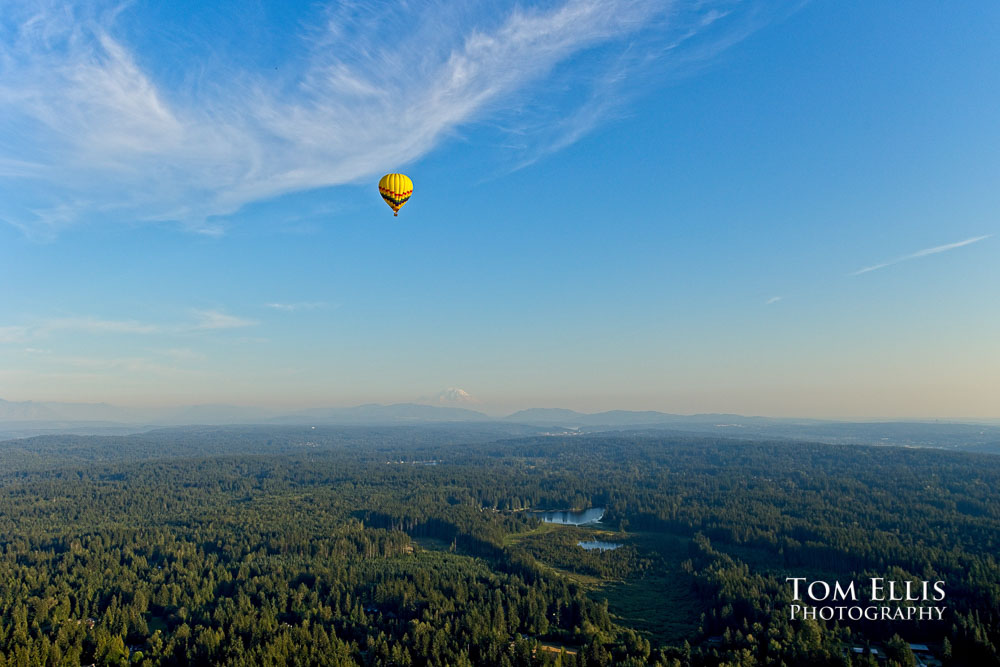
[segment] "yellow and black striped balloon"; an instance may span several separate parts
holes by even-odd
[[[398,211],[408,200],[412,194],[413,190],[413,184],[410,178],[404,174],[390,173],[382,177],[379,182],[379,191],[382,197],[394,212],[394,216],[398,216]]]

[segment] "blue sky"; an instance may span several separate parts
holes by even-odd
[[[1000,123],[1000,6],[995,3],[790,3],[567,0],[537,3],[105,3],[5,3],[0,30],[0,398],[175,405],[207,402],[292,407],[433,400],[449,386],[466,390],[487,413],[541,406],[828,417],[1000,417]],[[410,174],[416,193],[395,219],[376,193],[377,178],[390,170]]]

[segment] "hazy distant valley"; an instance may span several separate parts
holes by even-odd
[[[387,405],[376,404],[288,411],[220,405],[197,405],[165,409],[138,409],[102,404],[12,402],[0,400],[0,440],[50,434],[123,435],[172,426],[205,425],[302,425],[476,424],[489,425],[490,432],[517,435],[532,433],[592,433],[627,430],[705,435],[742,439],[775,439],[847,444],[891,445],[938,448],[1000,454],[1000,425],[992,421],[969,423],[957,421],[882,421],[860,422],[770,418],[725,414],[678,415],[660,412],[619,410],[588,414],[565,409],[527,409],[502,417],[493,417],[473,409],[408,403]]]

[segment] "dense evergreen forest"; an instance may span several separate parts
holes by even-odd
[[[727,440],[646,433],[518,437],[484,426],[199,428],[173,429],[122,437],[48,436],[0,443],[0,665],[564,665],[911,665],[938,660],[947,665],[1000,665],[1000,457],[920,449]],[[791,620],[789,576],[831,581],[944,581],[943,620]],[[533,510],[605,508],[601,523],[585,526],[543,524]],[[614,551],[585,551],[577,543],[590,539],[620,544]]]

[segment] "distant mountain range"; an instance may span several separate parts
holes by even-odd
[[[120,407],[102,403],[12,402],[0,399],[0,423],[16,422],[21,423],[71,422],[160,425],[217,424],[261,424],[352,423],[483,421],[492,421],[491,417],[470,409],[407,403],[389,405],[369,404],[345,408],[316,408],[289,412],[272,409],[225,405],[199,405],[157,409]]]
[[[352,424],[398,422],[443,422],[466,421],[492,421],[492,418],[483,413],[469,409],[454,407],[443,407],[410,403],[388,405],[370,404],[347,408],[321,408],[305,410],[270,419],[267,423],[348,423]]]
[[[729,414],[707,414],[681,415],[652,411],[634,411],[618,410],[595,413],[582,413],[566,409],[537,408],[519,411],[503,419],[507,421],[532,424],[548,424],[566,426],[634,426],[658,424],[667,425],[690,424],[707,424],[715,426],[726,426],[735,424],[785,422],[793,421],[797,423],[821,423],[814,420],[794,420],[751,417]]]
[[[125,424],[181,425],[194,424],[259,424],[350,423],[494,421],[568,428],[607,426],[630,426],[700,424],[725,425],[733,422],[748,423],[769,423],[782,420],[734,415],[678,415],[653,411],[628,411],[620,410],[589,414],[566,409],[542,408],[523,410],[499,419],[468,408],[409,403],[385,405],[369,404],[352,407],[314,408],[287,412],[271,409],[224,405],[199,405],[159,409],[128,408],[99,403],[13,402],[0,399],[0,422],[95,422]]]
[[[502,418],[494,418],[473,409],[409,403],[387,405],[369,404],[352,407],[317,408],[286,412],[278,410],[224,405],[199,405],[166,409],[146,409],[126,408],[103,403],[11,402],[0,399],[0,439],[52,433],[103,434],[132,433],[162,426],[199,425],[368,425],[475,422],[539,427],[550,433],[580,433],[618,430],[627,431],[661,430],[731,438],[798,440],[851,444],[887,444],[1000,451],[1000,421],[969,423],[948,421],[852,422],[754,417],[731,414],[707,414],[681,415],[652,411],[631,411],[619,410],[588,414],[566,409],[542,408],[523,410]]]

